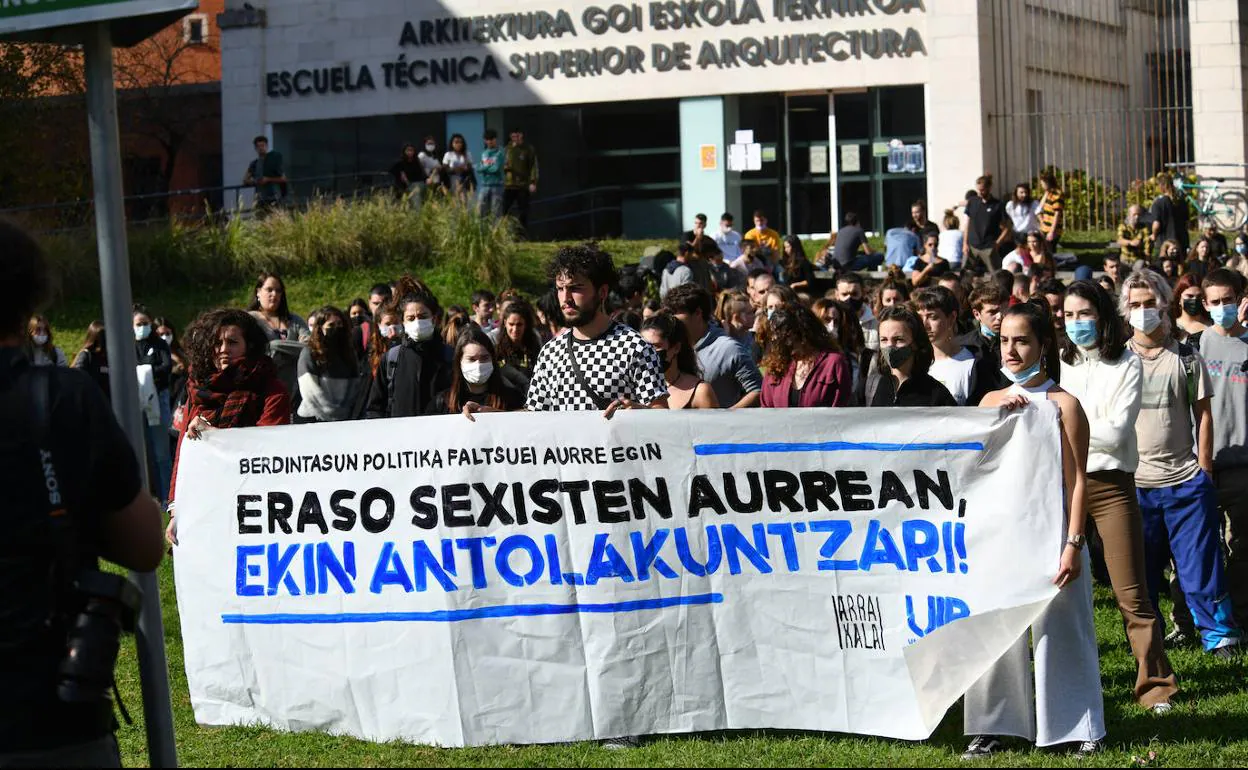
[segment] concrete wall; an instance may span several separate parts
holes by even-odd
[[[1248,87],[1248,3],[1243,0],[1191,0],[1192,83],[1193,91],[1195,160],[1207,164],[1248,164]],[[1197,172],[1211,176],[1243,177],[1246,169],[1202,165]]]

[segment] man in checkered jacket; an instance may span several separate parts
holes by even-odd
[[[631,328],[610,318],[604,311],[607,296],[617,277],[610,255],[589,244],[560,248],[547,268],[555,287],[568,330],[548,342],[541,350],[529,388],[526,407],[530,411],[577,411],[600,410],[608,418],[618,409],[667,407],[668,391],[657,351]],[[467,413],[487,410],[474,403],[465,407]]]

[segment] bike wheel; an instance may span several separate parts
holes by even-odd
[[[1211,203],[1210,217],[1222,231],[1233,231],[1241,229],[1248,221],[1248,200],[1243,193],[1235,191],[1228,191],[1218,195]]]

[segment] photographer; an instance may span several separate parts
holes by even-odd
[[[98,387],[82,372],[63,368],[33,368],[22,351],[28,322],[39,307],[47,288],[46,266],[36,242],[14,225],[0,221],[0,467],[7,499],[0,509],[0,679],[7,689],[0,703],[0,766],[120,766],[110,694],[120,630],[132,626],[139,602],[138,590],[119,576],[99,573],[99,557],[134,570],[151,571],[159,564],[162,552],[160,511],[143,488],[138,461]]]

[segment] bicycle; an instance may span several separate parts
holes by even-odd
[[[1221,231],[1238,231],[1248,222],[1248,198],[1241,191],[1220,189],[1220,185],[1226,182],[1225,178],[1212,178],[1212,184],[1186,182],[1180,177],[1176,177],[1174,181],[1175,189],[1184,195],[1189,204],[1193,206],[1202,224],[1212,221]],[[1205,193],[1203,199],[1199,196],[1201,192]]]

